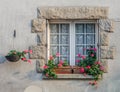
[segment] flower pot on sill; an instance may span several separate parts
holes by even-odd
[[[75,65],[72,69],[71,66],[65,66],[67,67],[63,67],[55,68],[54,70],[56,74],[80,74],[80,67],[76,66]]]
[[[5,56],[8,61],[12,62],[16,62],[20,60],[20,56],[16,55],[13,55],[9,56]]]

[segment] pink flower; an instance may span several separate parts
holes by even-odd
[[[83,67],[80,68],[80,73],[84,73],[85,71]]]
[[[95,62],[95,64],[101,65],[101,63],[102,62],[99,61]]]
[[[78,54],[78,57],[82,56],[80,55],[82,54]]]
[[[97,50],[95,47],[94,49],[95,53]]]
[[[51,61],[52,60],[55,58],[52,56],[49,57]]]
[[[44,65],[43,68],[46,69],[49,67],[46,65]]]
[[[94,57],[94,54],[89,55],[92,57]]]
[[[29,53],[32,54],[32,50],[29,50]]]
[[[102,66],[100,66],[100,70],[103,71],[104,69],[104,67]]]
[[[60,53],[56,53],[56,56],[59,57],[60,55]]]
[[[62,64],[64,63],[61,59],[59,63]]]
[[[96,85],[98,83],[95,81],[94,80],[93,85]]]
[[[85,67],[88,69],[90,69],[92,67],[88,65],[88,66]]]
[[[61,65],[59,62],[58,67],[62,67],[62,63]]]
[[[27,50],[22,51],[25,53],[26,53],[30,52]]]
[[[44,75],[47,77],[50,75],[47,73]]]
[[[76,60],[76,62],[80,62],[80,60]]]
[[[83,55],[81,57],[83,60],[87,57]]]
[[[21,60],[25,61],[27,59],[25,58],[21,58]]]
[[[32,63],[30,59],[28,59],[27,62],[31,64]]]

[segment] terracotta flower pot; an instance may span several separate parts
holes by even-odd
[[[20,56],[16,55],[13,55],[9,56],[5,56],[8,61],[12,62],[16,62],[20,60]]]

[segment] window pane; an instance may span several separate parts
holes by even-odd
[[[79,45],[77,46],[76,47],[76,55],[81,54],[85,54],[83,53],[83,49],[84,47]]]
[[[60,32],[63,33],[69,33],[69,24],[61,24],[61,28],[60,26],[61,30]]]
[[[77,24],[75,25],[76,33],[84,33],[84,28],[83,24]]]
[[[50,27],[50,45],[51,43],[50,48],[50,54],[52,55],[57,53],[58,51],[60,54],[60,56],[56,62],[58,63],[60,59],[69,61],[69,57],[70,55],[69,54],[70,50],[69,46],[70,48],[69,43],[70,43],[69,40],[70,40],[69,35],[70,31],[69,33],[69,24],[51,24]]]
[[[59,36],[57,35],[51,35],[50,38],[50,43],[53,44],[58,44],[59,42]]]
[[[50,24],[50,32],[53,33],[59,33],[59,25],[57,24]]]
[[[61,35],[60,38],[60,44],[69,44],[69,36],[67,35]]]
[[[67,46],[61,46],[60,49],[61,56],[62,55],[68,56],[69,54],[69,47]]]
[[[95,44],[95,35],[93,34],[87,34],[86,36],[87,40],[87,44]]]
[[[86,24],[75,24],[75,30],[76,34],[75,32],[76,38],[75,48],[75,52],[76,56],[75,59],[78,63],[78,59],[77,55],[79,54],[83,55],[87,55],[87,53],[85,49],[87,49],[91,46],[95,47],[95,24],[88,24],[84,23]]]
[[[59,47],[57,46],[51,46],[50,50],[51,48],[50,53],[51,55],[55,54],[59,51]]]
[[[84,37],[83,39],[84,35],[82,34],[76,34],[76,44],[83,44],[84,40]]]
[[[60,60],[67,61],[69,65],[69,57],[61,57]]]
[[[95,29],[94,31],[95,27],[95,25],[93,24],[86,24],[86,29],[87,31],[85,32],[90,33],[95,33]]]

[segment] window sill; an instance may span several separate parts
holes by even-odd
[[[57,74],[57,78],[49,78],[44,75],[43,74],[43,79],[47,79],[45,80],[50,79],[55,79],[53,80],[61,79],[65,80],[63,79],[68,80],[66,79],[70,80],[68,79],[75,80],[79,80],[77,79],[82,80],[93,80],[95,78],[89,75],[84,76],[83,74]]]

